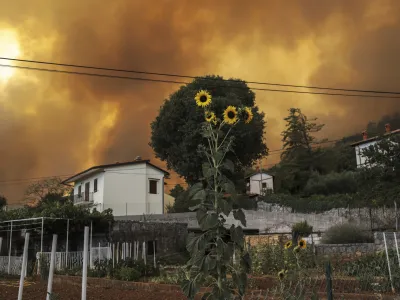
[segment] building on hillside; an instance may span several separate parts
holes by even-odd
[[[90,205],[101,211],[112,208],[114,216],[131,215],[156,214],[164,214],[164,179],[169,177],[169,173],[150,163],[150,160],[143,160],[138,156],[135,161],[94,166],[71,177],[62,182],[65,184],[73,184],[74,188],[73,193],[73,200],[76,205]]]
[[[246,177],[246,188],[247,194],[252,195],[264,195],[268,194],[273,193],[274,189],[274,180],[273,176],[264,172],[256,172],[258,173],[253,173],[253,174]]]
[[[362,154],[364,149],[366,149],[374,145],[379,142],[379,136],[368,138],[368,135],[366,131],[363,131],[362,134],[363,140],[359,141],[350,145],[355,148],[357,167],[361,167],[365,166],[366,162],[366,157]],[[389,135],[398,134],[400,133],[400,129],[395,130],[391,130],[390,124],[386,124],[385,127],[385,136]]]

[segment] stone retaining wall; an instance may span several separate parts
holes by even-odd
[[[375,252],[376,248],[374,243],[361,243],[359,244],[321,244],[315,245],[315,250],[317,255],[333,255],[352,256],[357,255],[355,256],[360,256]]]

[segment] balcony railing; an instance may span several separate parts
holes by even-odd
[[[76,194],[74,196],[74,204],[78,204],[91,203],[93,202],[93,193],[88,193],[82,192],[84,193]]]

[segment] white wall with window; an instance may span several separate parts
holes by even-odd
[[[100,211],[112,208],[114,216],[152,214],[164,214],[164,178],[168,173],[151,164],[147,161],[136,161],[131,163],[125,163],[99,166],[93,167],[66,180],[64,183],[74,183],[74,203],[78,205],[87,204],[92,204]]]
[[[258,195],[264,195],[268,193],[273,193],[274,188],[273,181],[273,176],[269,174],[265,173],[255,173],[247,178],[247,191],[249,194]]]

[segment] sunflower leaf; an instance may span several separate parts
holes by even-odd
[[[245,225],[246,227],[246,220],[245,215],[242,209],[238,209],[233,211],[233,215],[235,219],[240,221],[244,227]]]
[[[202,230],[206,230],[210,229],[214,227],[218,224],[218,216],[215,212],[207,213],[207,211],[201,209],[197,211],[197,218],[199,225]]]
[[[224,168],[232,173],[234,172],[234,165],[232,161],[228,159],[227,158],[224,162],[223,166]]]
[[[230,228],[230,232],[232,240],[236,243],[240,245],[243,242],[244,236],[243,230],[241,226],[235,227],[233,224]]]
[[[197,193],[201,190],[203,190],[203,184],[201,182],[194,184],[191,188],[190,186],[189,194],[189,198],[191,198]]]
[[[207,179],[211,177],[212,177],[214,170],[213,166],[212,168],[209,163],[204,163],[203,162],[202,167],[203,176]]]
[[[225,199],[221,197],[219,197],[218,200],[218,205],[221,209],[223,214],[226,214],[224,215],[228,216],[232,210],[232,204],[228,201]]]

